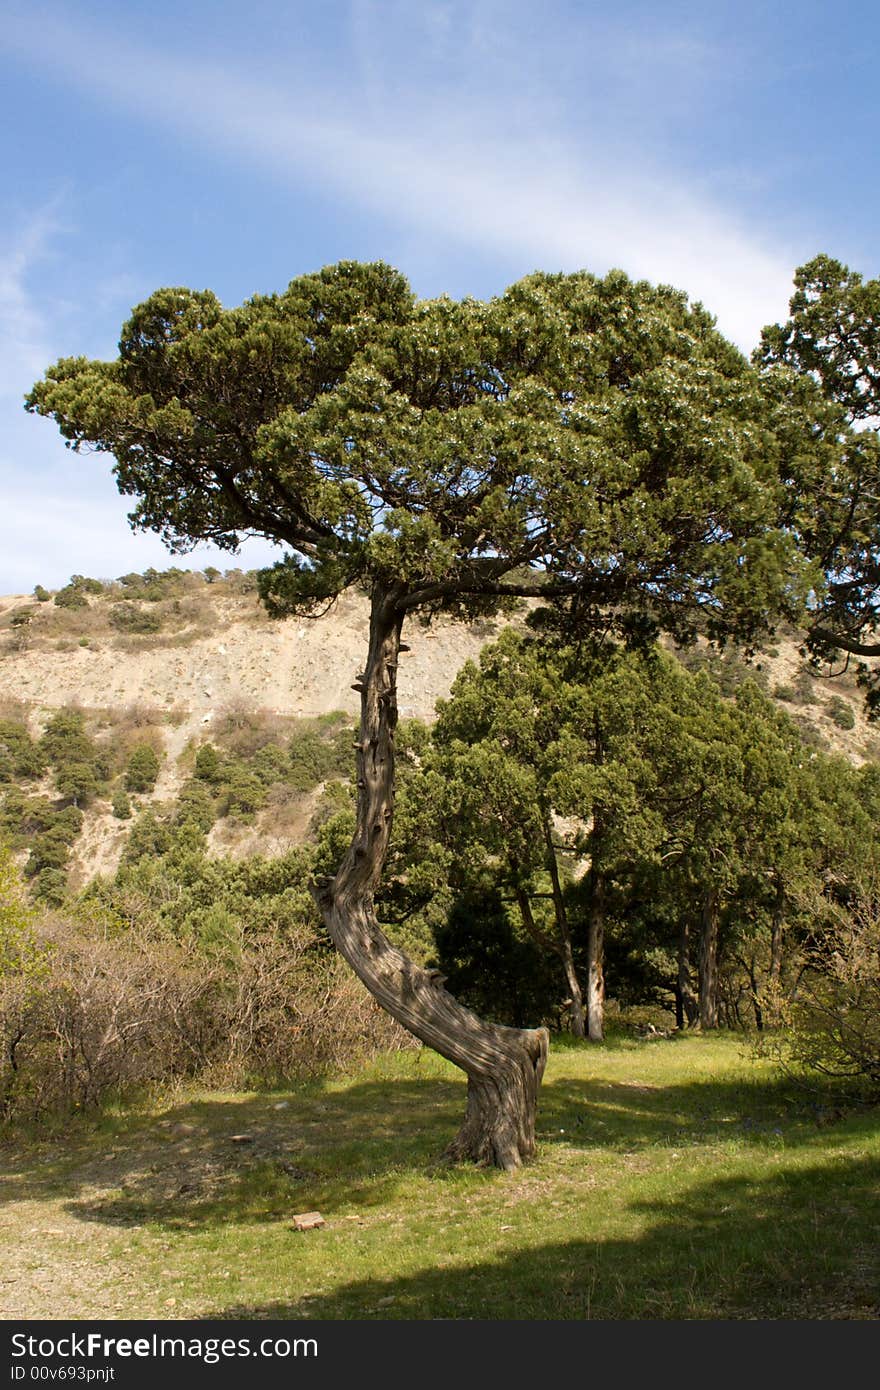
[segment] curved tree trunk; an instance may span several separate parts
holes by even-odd
[[[537,1096],[546,1061],[549,1037],[546,1029],[521,1030],[483,1022],[443,989],[443,977],[416,964],[386,938],[376,919],[373,902],[387,851],[393,812],[394,778],[394,729],[397,721],[396,674],[403,614],[396,606],[397,594],[378,591],[373,595],[367,667],[355,686],[361,693],[361,721],[357,752],[358,791],[356,828],[353,840],[334,878],[315,885],[315,896],[334,944],[380,1005],[415,1036],[465,1071],[469,1081],[465,1122],[446,1152],[450,1158],[514,1169],[534,1155]]]

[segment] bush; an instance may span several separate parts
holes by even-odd
[[[213,1025],[203,1006],[216,984],[210,973],[173,943],[154,939],[147,933],[131,932],[123,936],[102,923],[84,923],[54,914],[41,917],[35,935],[44,965],[43,976],[24,999],[0,979],[0,1030],[4,1052],[0,1061],[0,1092],[5,1120],[37,1117],[94,1105],[123,1088],[191,1073],[206,1061],[206,1037]],[[14,1041],[13,1065],[9,1061],[9,1046]]]
[[[221,805],[224,814],[251,815],[266,803],[266,790],[257,777],[243,765],[233,768],[225,784]]]
[[[861,1083],[873,1097],[880,1096],[880,898],[864,895],[847,909],[835,908],[833,917],[818,933],[805,957],[797,989],[792,997],[772,999],[772,1018],[785,1031],[770,1044],[773,1052],[787,1069],[819,1073],[828,1077]]]
[[[41,603],[48,602],[51,598],[51,594],[45,587],[38,583],[33,590],[33,594],[36,600]]]
[[[56,774],[56,787],[61,797],[77,807],[88,805],[98,793],[99,785],[94,764],[82,762],[71,762],[63,765]]]
[[[0,719],[0,782],[9,782],[20,779],[24,780],[40,778],[45,769],[46,763],[43,751],[31,738],[25,725],[14,720]]]
[[[112,801],[112,814],[118,819],[127,819],[131,817],[132,813],[132,806],[128,795],[124,787],[119,787],[114,793]]]
[[[354,756],[352,745],[354,731],[347,723],[342,727],[329,728],[303,721],[303,726],[290,740],[288,759],[288,778],[293,789],[299,792],[306,792],[333,777],[350,777],[354,767]]]
[[[208,788],[204,783],[195,780],[191,780],[184,784],[178,797],[176,819],[178,825],[193,824],[205,835],[210,830],[216,818],[216,811],[213,798]]]
[[[157,858],[166,853],[172,846],[172,835],[168,826],[159,821],[152,810],[147,809],[136,820],[129,835],[122,857],[122,864],[132,864],[143,858]]]
[[[810,705],[816,703],[815,686],[815,679],[808,671],[803,670],[798,673],[794,686],[794,702],[804,705]]]
[[[139,894],[118,895],[119,913],[105,887],[84,899],[77,913],[30,912],[7,858],[6,875],[0,862],[0,1114],[7,1123],[94,1105],[133,1086],[199,1075],[209,1084],[244,1085],[285,1080],[335,1068],[345,1068],[388,1047],[412,1045],[412,1040],[380,1009],[339,958],[318,941],[309,922],[290,920],[282,932],[270,919],[248,930],[229,907],[210,906],[202,913],[202,930],[183,943],[159,929]],[[261,874],[273,881],[274,867],[257,860],[252,871],[242,865],[241,873],[259,888]]]
[[[125,773],[125,787],[129,792],[144,793],[152,791],[155,786],[160,767],[160,760],[154,748],[149,743],[138,743],[132,750]]]
[[[34,879],[34,898],[47,906],[58,907],[63,903],[67,895],[67,873],[62,867],[46,867],[41,869]]]
[[[831,698],[826,706],[826,711],[829,717],[836,726],[843,730],[850,730],[854,728],[856,723],[854,710],[848,701],[836,695]]]
[[[88,607],[88,601],[84,593],[78,588],[68,585],[59,590],[54,597],[54,603],[59,607],[67,609],[83,609]]]
[[[136,635],[153,634],[159,632],[162,626],[162,616],[154,610],[145,609],[128,600],[112,605],[108,616],[110,624],[119,632],[126,635]]]
[[[220,754],[213,744],[203,744],[197,751],[194,767],[194,776],[198,779],[213,784],[220,784],[223,779],[223,771]]]
[[[84,764],[93,766],[96,778],[103,779],[108,775],[108,766],[106,757],[87,733],[84,716],[79,710],[64,708],[51,718],[40,741],[42,751],[49,763],[57,769],[73,764]]]

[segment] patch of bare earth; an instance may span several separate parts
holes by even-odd
[[[172,1271],[160,1267],[170,1246],[160,1227],[172,1212],[176,1224],[184,1224],[236,1187],[249,1170],[269,1163],[296,1174],[288,1124],[262,1115],[258,1131],[246,1145],[234,1143],[234,1128],[209,1126],[196,1116],[189,1121],[159,1118],[146,1129],[111,1142],[98,1154],[93,1146],[77,1155],[65,1141],[2,1150],[3,1171],[0,1184],[0,1319],[65,1319],[188,1318],[206,1315],[201,1304],[189,1298]]]

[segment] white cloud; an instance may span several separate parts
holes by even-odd
[[[67,79],[224,156],[260,165],[276,179],[302,186],[303,177],[433,239],[443,237],[476,252],[494,254],[519,270],[621,267],[633,276],[677,284],[717,315],[720,327],[747,351],[755,343],[762,325],[784,315],[796,257],[788,246],[767,243],[733,213],[669,169],[648,168],[633,151],[614,146],[603,130],[592,147],[574,138],[549,100],[549,121],[533,76],[509,112],[500,106],[515,86],[514,58],[500,41],[496,72],[483,93],[467,60],[434,91],[416,90],[399,78],[400,52],[383,57],[369,36],[374,7],[363,0],[353,8],[351,35],[357,78],[353,91],[340,76],[337,90],[294,68],[285,87],[190,55],[174,56],[68,24],[25,16],[7,27],[6,44],[62,72]],[[472,58],[484,51],[495,13],[491,6],[466,29],[462,41]],[[658,64],[675,65],[691,58],[691,49],[672,38],[655,44]],[[424,32],[448,31],[451,6],[433,5],[425,17]]]
[[[31,276],[49,252],[51,241],[58,228],[54,203],[35,212],[0,248],[0,397],[20,396],[43,370],[48,358],[48,334],[45,315],[30,285]]]

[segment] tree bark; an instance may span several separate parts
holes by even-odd
[[[582,1038],[586,1036],[585,1017],[582,992],[575,965],[569,923],[560,878],[549,815],[545,807],[542,811],[543,828],[547,860],[547,866],[551,881],[554,910],[560,943],[560,952],[571,1002],[571,1030],[575,1037]]]
[[[394,784],[394,731],[397,720],[396,675],[404,608],[398,606],[403,594],[376,589],[372,599],[369,652],[365,672],[355,685],[361,694],[361,718],[357,752],[357,821],[353,840],[334,878],[315,884],[315,896],[334,944],[379,1004],[416,1037],[461,1068],[468,1077],[467,1109],[462,1127],[446,1151],[450,1159],[514,1169],[534,1156],[537,1097],[546,1062],[549,1038],[546,1028],[520,1030],[484,1022],[445,991],[442,977],[417,965],[386,938],[375,917],[374,900],[388,848],[393,812]]]
[[[718,1027],[717,998],[717,955],[719,928],[719,910],[718,893],[713,889],[709,889],[704,897],[702,910],[699,964],[699,1021],[701,1029],[708,1030]]]
[[[778,875],[776,879],[776,892],[771,923],[771,942],[769,972],[770,987],[777,991],[780,984],[781,978],[783,951],[784,914],[786,896],[784,882],[782,876]]]
[[[561,940],[550,938],[537,926],[528,895],[522,887],[518,886],[514,890],[524,928],[538,946],[555,954],[561,961],[569,994],[571,1009],[571,1029],[573,1036],[582,1038],[586,1036],[583,1000],[579,979],[576,971],[570,937],[567,927]],[[516,866],[512,865],[513,871],[517,872]]]
[[[600,1042],[604,1040],[604,1011],[605,995],[604,970],[605,890],[605,880],[601,871],[591,871],[592,876],[587,936],[588,975],[587,992],[587,1035],[590,1041]]]
[[[676,988],[675,992],[676,1004],[676,1026],[680,1030],[693,1025],[698,1017],[698,1007],[691,984],[690,941],[690,926],[687,916],[683,914],[679,923]]]

